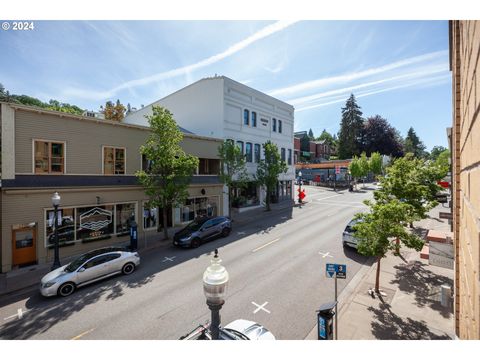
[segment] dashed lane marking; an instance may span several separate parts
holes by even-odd
[[[252,253],[254,253],[261,249],[274,243],[280,240],[280,238],[278,238],[276,239],[271,241],[253,250],[252,249]]]
[[[268,313],[269,315],[270,313],[270,311],[264,307],[269,303],[267,302],[263,303],[262,305],[258,305],[258,304],[252,301],[251,303],[255,306],[257,307],[253,312],[253,314],[255,314],[259,311],[262,310]]]
[[[85,335],[93,331],[96,328],[92,328],[92,329],[86,331],[70,339],[71,340],[77,340],[84,336]]]
[[[17,308],[17,313],[8,317],[4,318],[5,321],[17,317],[19,320],[23,318],[23,315],[29,311],[30,310],[22,310],[20,307],[18,310]]]

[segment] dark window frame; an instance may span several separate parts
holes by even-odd
[[[246,142],[245,145],[245,154],[246,162],[253,162],[253,144],[250,142]],[[249,149],[251,150],[248,150]]]
[[[253,111],[251,112],[252,126],[253,127],[257,127],[257,113]]]
[[[277,132],[277,125],[276,118],[272,118],[272,130],[273,132]]]
[[[250,113],[248,109],[244,109],[243,116],[243,125],[245,125],[249,126],[250,124]]]

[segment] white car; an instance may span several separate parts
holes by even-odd
[[[75,260],[68,264],[52,271],[45,275],[41,280],[40,291],[42,295],[47,297],[57,295],[65,297],[71,295],[77,288],[120,273],[127,275],[131,274],[140,263],[140,258],[138,252],[131,252],[124,248],[107,247],[95,250],[82,255]]]
[[[348,246],[356,249],[357,248],[359,239],[355,237],[355,232],[353,228],[353,227],[359,220],[354,219],[349,222],[343,232],[342,236],[342,240],[343,246]]]
[[[225,330],[233,332],[237,335],[246,337],[249,340],[275,340],[274,335],[267,329],[261,325],[252,321],[239,319],[230,323],[224,327]]]

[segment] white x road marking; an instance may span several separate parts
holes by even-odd
[[[251,303],[258,308],[254,310],[253,313],[254,314],[261,310],[262,310],[270,314],[270,311],[265,308],[265,306],[269,303],[267,302],[263,303],[265,304],[259,305],[256,303],[252,301]]]
[[[173,259],[177,256],[173,256],[173,257],[168,258],[170,257],[165,257],[165,259],[161,262],[172,261],[173,263]]]
[[[327,257],[331,257],[333,258],[332,254],[331,256],[329,252],[325,253],[319,252],[320,256],[321,254],[323,258]]]
[[[245,235],[246,233],[242,231],[243,232],[237,232],[238,235]]]
[[[6,318],[4,318],[4,320],[8,320],[13,318],[18,317],[18,319],[22,319],[23,318],[23,314],[24,314],[30,310],[25,310],[24,312],[21,308],[17,310],[17,314],[15,314]]]

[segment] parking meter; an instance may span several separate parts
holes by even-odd
[[[137,223],[134,221],[132,221],[130,225],[130,248],[132,251],[136,250],[138,246],[138,242]]]
[[[333,302],[322,304],[317,313],[318,336],[318,340],[334,340],[333,322],[333,318],[335,314],[334,309],[337,303],[336,301]]]

